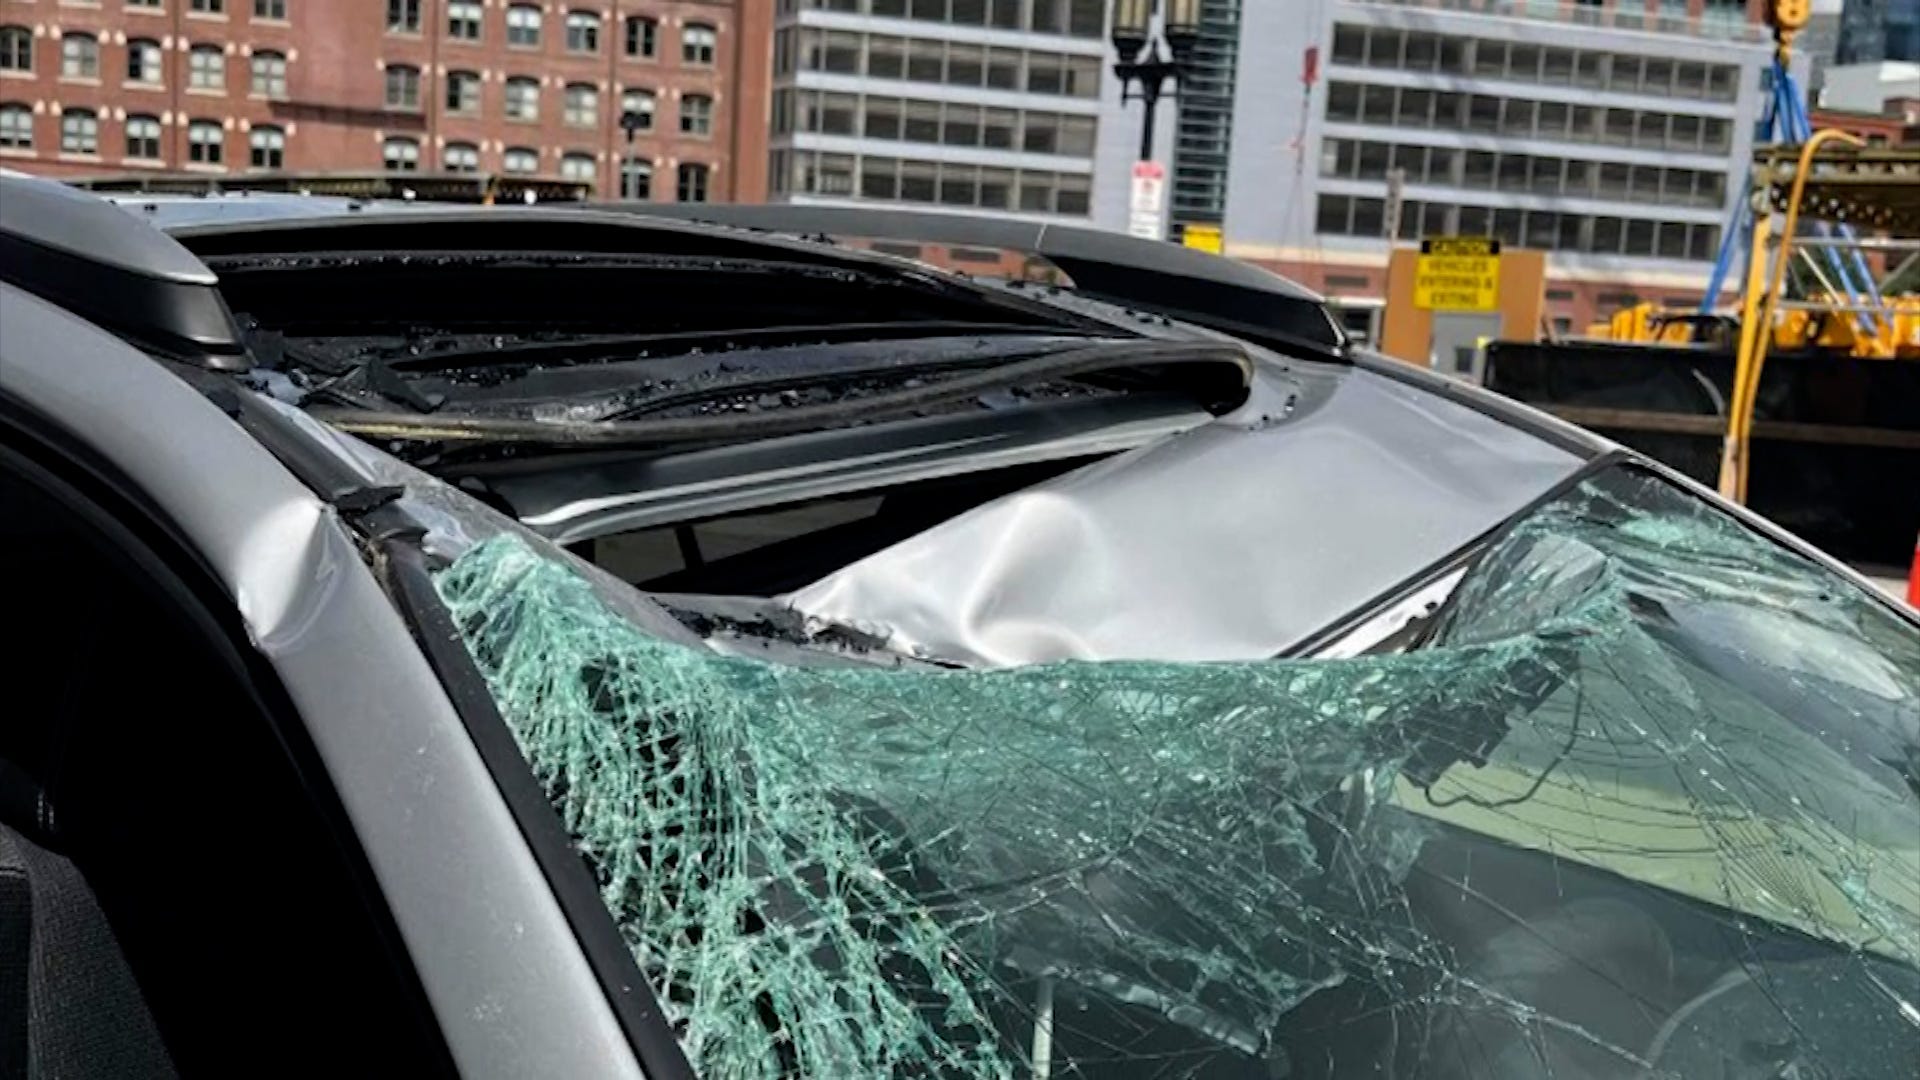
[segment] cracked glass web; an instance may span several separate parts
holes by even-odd
[[[480,543],[439,574],[438,586],[497,701],[702,1076],[1788,1076],[1907,1077],[1920,1042],[1920,636],[1856,588],[1647,475],[1615,469],[1531,514],[1489,546],[1415,648],[1390,656],[1249,663],[1066,663],[987,673],[771,664],[658,641],[606,606],[572,570],[511,536]]]

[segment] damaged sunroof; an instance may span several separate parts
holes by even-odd
[[[1060,663],[1003,670],[939,672],[796,666],[718,655],[648,636],[605,605],[571,569],[510,536],[478,544],[439,574],[437,587],[698,1073],[717,1076],[1904,1076],[1920,1041],[1920,635],[1845,582],[1645,474],[1618,469],[1587,481],[1511,528],[1470,571],[1422,647],[1399,655],[1316,661]]]

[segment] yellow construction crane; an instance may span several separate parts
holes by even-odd
[[[1889,229],[1920,238],[1920,188],[1920,155],[1910,150],[1863,150],[1863,140],[1839,130],[1810,131],[1789,77],[1793,41],[1810,16],[1809,0],[1771,0],[1768,16],[1775,37],[1775,76],[1787,87],[1776,100],[1776,128],[1805,134],[1796,144],[1768,146],[1755,152],[1746,270],[1738,314],[1729,328],[1725,320],[1643,304],[1625,309],[1589,329],[1590,338],[1651,345],[1723,344],[1715,338],[1732,333],[1736,356],[1718,479],[1723,496],[1746,501],[1755,407],[1762,374],[1770,352],[1820,352],[1874,359],[1920,360],[1920,297],[1881,298],[1858,254],[1862,249],[1920,249],[1920,244],[1898,239],[1856,240],[1851,227]],[[1796,301],[1784,298],[1788,266],[1798,254],[1818,286]],[[1839,225],[1819,236],[1799,236],[1803,219]],[[1716,299],[1719,273],[1706,301]]]
[[[1582,338],[1490,344],[1484,368],[1488,386],[1632,445],[1745,504],[1753,486],[1756,508],[1844,558],[1902,566],[1912,555],[1920,510],[1920,295],[1883,296],[1905,272],[1882,280],[1868,256],[1907,254],[1920,261],[1920,147],[1867,147],[1845,131],[1815,131],[1788,67],[1795,35],[1807,19],[1807,0],[1774,0],[1769,14],[1776,39],[1768,117],[1776,141],[1756,147],[1749,177],[1700,307],[1680,312],[1642,304],[1617,312]],[[1731,309],[1717,306],[1727,285],[1739,291]],[[1753,485],[1756,438],[1760,478]]]

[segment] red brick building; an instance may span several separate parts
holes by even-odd
[[[381,169],[518,174],[589,182],[600,196],[679,201],[758,201],[765,196],[773,0],[0,0],[0,167],[66,176],[156,171],[226,174],[252,170],[311,172]]]
[[[1908,131],[1920,120],[1920,102],[1904,99],[1891,99],[1882,113],[1869,113],[1850,110],[1815,108],[1810,111],[1810,122],[1814,130],[1835,128],[1846,131],[1864,140],[1871,146],[1903,145],[1913,141]]]

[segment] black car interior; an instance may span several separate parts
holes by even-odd
[[[312,749],[241,631],[231,603],[158,523],[90,471],[22,429],[0,422],[0,563],[8,569],[7,702],[0,728],[0,957],[32,956],[35,962],[0,964],[0,1075],[145,1077],[174,1075],[445,1075],[452,1068],[419,986]]]

